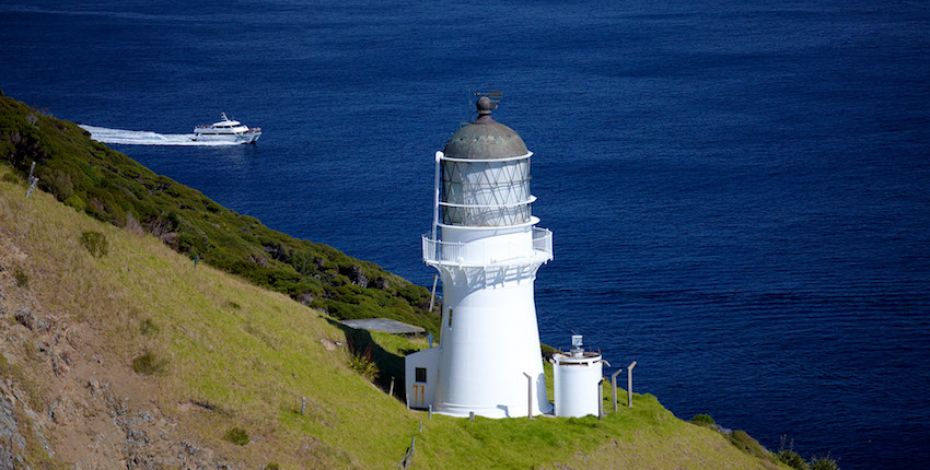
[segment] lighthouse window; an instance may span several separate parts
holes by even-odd
[[[415,369],[415,380],[416,382],[425,383],[427,382],[427,372],[426,368],[418,367],[416,368]]]
[[[451,328],[453,319],[453,310],[454,309],[450,308],[448,314],[448,324],[447,326]]]

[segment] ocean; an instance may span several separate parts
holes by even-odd
[[[538,274],[536,299],[543,342],[565,348],[575,332],[617,367],[636,360],[634,388],[654,394],[680,418],[708,412],[724,427],[744,429],[771,449],[791,446],[804,455],[831,456],[845,469],[922,468],[930,461],[930,68],[930,5],[925,2],[503,2],[467,5],[458,2],[185,2],[4,0],[0,5],[0,89],[61,118],[106,129],[183,134],[225,112],[265,131],[258,145],[232,147],[113,145],[148,166],[289,234],[327,243],[426,286],[434,275],[420,260],[419,237],[431,224],[433,154],[462,123],[473,117],[474,91],[503,90],[496,119],[516,129],[533,152],[535,215],[554,232],[555,258]]]

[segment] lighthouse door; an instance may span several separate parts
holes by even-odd
[[[415,367],[415,379],[413,387],[414,396],[413,399],[414,407],[423,408],[427,406],[426,401],[427,373],[427,369],[424,367]]]

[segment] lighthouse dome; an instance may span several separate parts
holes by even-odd
[[[483,160],[504,159],[526,155],[528,150],[522,138],[512,129],[495,121],[491,115],[493,105],[489,98],[483,96],[477,101],[478,117],[475,121],[464,126],[454,133],[445,145],[443,152],[445,156],[458,159],[479,159]]]

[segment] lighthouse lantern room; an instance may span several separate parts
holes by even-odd
[[[536,199],[530,192],[532,154],[517,133],[492,119],[492,109],[496,106],[485,96],[477,101],[478,116],[476,120],[460,128],[435,156],[435,194],[432,230],[421,238],[424,263],[437,269],[442,281],[443,305],[439,346],[406,356],[406,388],[408,404],[415,408],[432,408],[435,412],[457,416],[477,415],[495,418],[524,416],[552,412],[552,406],[547,400],[534,298],[534,282],[538,267],[552,259],[552,233],[535,225],[540,221],[532,215],[532,205]]]

